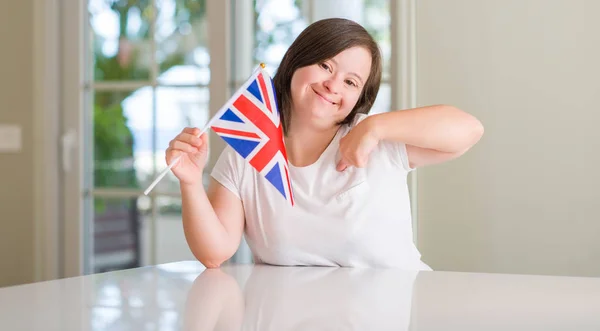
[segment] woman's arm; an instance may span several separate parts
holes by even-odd
[[[414,168],[446,161],[455,158],[469,150],[481,137],[484,130],[482,125],[475,117],[452,106],[438,105],[406,110],[388,112],[367,117],[352,129],[340,142],[341,159],[337,165],[337,171],[343,171],[349,166],[362,167],[366,166],[370,152],[376,147],[379,141],[383,140],[400,142],[406,145],[410,168]]]
[[[212,178],[207,193],[202,184],[189,186],[184,184],[181,185],[182,203],[182,212],[184,231],[187,242],[194,256],[204,265],[208,268],[216,268],[233,256],[240,244],[243,232],[245,220],[243,206],[241,200],[226,188]]]
[[[480,121],[473,116],[453,106],[441,105],[437,105],[419,108],[383,113],[367,117],[368,124],[377,139],[401,142],[406,144],[410,167],[414,168],[450,160],[463,154],[479,141],[484,132],[484,128]]]

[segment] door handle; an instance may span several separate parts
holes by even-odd
[[[71,171],[71,165],[73,150],[77,147],[78,141],[77,137],[77,133],[74,129],[70,129],[65,133],[61,136],[62,150],[62,167],[64,172],[66,173]]]

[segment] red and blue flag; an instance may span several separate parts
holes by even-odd
[[[212,121],[211,128],[223,139],[257,171],[277,189],[284,198],[294,205],[291,181],[289,174],[288,161],[283,136],[283,129],[278,108],[274,86],[271,78],[263,69],[258,69],[222,108]]]

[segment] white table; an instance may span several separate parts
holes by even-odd
[[[404,272],[399,270],[252,266],[230,266],[206,271],[198,262],[181,262],[162,265],[5,288],[0,289],[0,331],[21,330],[253,330],[461,330],[600,330],[600,278],[583,278],[443,272]]]

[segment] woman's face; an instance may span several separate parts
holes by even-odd
[[[291,82],[292,106],[292,118],[291,128],[300,125],[309,125],[319,129],[331,128],[348,116],[356,104],[367,80],[371,69],[371,54],[363,47],[352,47],[341,52],[332,58],[319,63],[297,69],[293,74]]]

